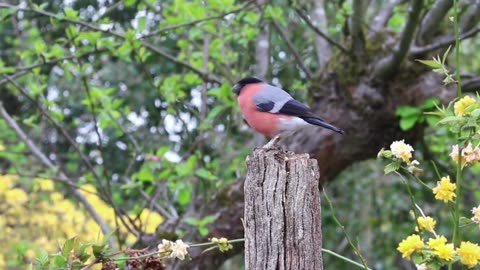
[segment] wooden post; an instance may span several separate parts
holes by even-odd
[[[245,270],[268,270],[272,269],[293,270],[323,270],[322,255],[321,213],[319,185],[319,169],[316,160],[309,158],[308,154],[298,155],[288,151],[256,149],[252,155],[247,158],[247,174],[245,184]]]

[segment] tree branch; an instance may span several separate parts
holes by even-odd
[[[397,69],[407,54],[411,44],[417,25],[421,12],[423,5],[423,0],[411,0],[410,10],[407,22],[401,36],[400,44],[393,50],[392,54],[378,61],[374,68],[373,73],[373,77],[381,81],[385,81],[391,77]]]
[[[479,90],[480,88],[480,76],[476,76],[478,77],[474,77],[467,79],[463,79],[462,82],[462,91],[465,92],[475,92]]]
[[[350,31],[352,38],[352,51],[354,55],[358,57],[364,52],[365,46],[365,39],[364,34],[362,30],[364,20],[365,12],[365,1],[359,0],[355,0],[357,1],[353,1],[353,13],[349,25]]]
[[[22,66],[16,67],[14,68],[18,71],[8,77],[12,80],[13,80],[27,74],[28,73],[32,70],[36,68],[44,66],[55,65],[59,63],[60,62],[75,59],[81,58],[94,54],[103,52],[108,50],[105,48],[101,48],[93,51],[83,53],[79,55],[72,55],[64,57],[59,58],[55,58],[48,61],[40,61],[34,64],[27,66]],[[5,78],[0,80],[0,86],[10,81],[6,76]]]
[[[461,18],[462,20],[460,23],[460,30],[463,32],[468,31],[474,28],[478,23],[480,19],[480,2],[475,0],[473,4],[469,4],[468,10],[467,10],[465,15]]]
[[[444,18],[448,11],[452,7],[453,3],[452,0],[436,0],[432,7],[426,14],[421,22],[418,34],[417,35],[417,44],[423,45],[430,42],[435,32],[434,30],[438,27],[440,21]]]
[[[376,33],[382,29],[386,26],[393,13],[394,8],[399,5],[406,1],[407,0],[391,0],[374,18],[372,22],[372,24],[369,31],[370,34]]]
[[[454,43],[455,41],[455,37],[453,34],[449,34],[438,38],[434,41],[431,44],[420,47],[414,46],[412,46],[409,52],[411,55],[415,55],[424,54],[441,48],[446,47]],[[464,33],[460,34],[460,40],[463,40],[474,36],[480,32],[480,27],[475,27],[477,28],[473,28],[468,31]]]
[[[314,42],[318,61],[318,68],[321,69],[325,66],[326,62],[332,57],[332,53],[330,44],[323,38],[317,34],[314,38]],[[312,24],[321,29],[325,31],[327,27],[327,20],[324,7],[324,0],[314,0],[313,3],[313,9],[311,14],[312,20]]]
[[[310,28],[318,35],[323,38],[329,43],[337,48],[344,53],[348,55],[352,54],[351,53],[339,43],[335,41],[329,37],[313,24],[311,20],[302,11],[297,8],[295,8],[296,13],[298,14],[307,25]]]
[[[53,171],[57,172],[62,180],[64,182],[69,186],[72,191],[74,196],[84,205],[92,217],[100,227],[104,235],[107,235],[111,232],[107,224],[101,217],[94,207],[77,188],[71,187],[76,184],[68,178],[67,175],[57,168],[40,150],[29,138],[23,131],[12,117],[8,113],[4,108],[2,103],[0,100],[0,115],[15,132],[19,137],[27,146],[34,156],[36,156],[40,161],[40,162]],[[116,245],[112,239],[109,239],[109,245],[115,249]]]
[[[255,75],[261,78],[266,78],[269,69],[270,55],[269,51],[270,47],[270,31],[268,23],[265,19],[261,18],[259,24],[260,30],[257,36],[255,44]],[[265,0],[257,0],[257,5],[261,5],[265,3]],[[263,11],[262,14],[263,17]]]
[[[305,73],[307,78],[310,79],[312,78],[312,74],[309,69],[305,66],[301,57],[295,47],[290,40],[284,28],[275,20],[273,20],[273,24],[275,28],[278,32],[284,41],[290,51],[293,55],[295,59],[301,70]]]

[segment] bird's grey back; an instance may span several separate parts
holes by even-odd
[[[293,98],[292,96],[282,89],[268,84],[264,84],[261,88],[263,89],[253,96],[253,99],[257,106],[257,108],[266,108],[261,104],[272,104],[268,110],[262,110],[264,111],[268,111],[273,113],[277,113],[284,105],[286,103]]]

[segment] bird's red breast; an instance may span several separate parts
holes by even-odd
[[[255,103],[252,97],[262,90],[263,84],[261,83],[256,83],[247,85],[241,90],[240,94],[237,99],[242,112],[245,119],[250,126],[258,132],[263,134],[269,137],[276,135],[280,130],[280,121],[284,119],[289,119],[293,117],[287,115],[281,114],[277,114],[266,112],[258,111]]]

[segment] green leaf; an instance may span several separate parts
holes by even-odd
[[[395,113],[397,116],[406,117],[417,115],[420,115],[422,111],[419,109],[415,107],[409,106],[401,106],[399,107],[398,107]]]
[[[405,131],[411,129],[415,124],[419,118],[418,114],[413,116],[409,117],[404,117],[400,119],[400,128]]]
[[[64,48],[57,44],[54,44],[50,49],[50,51],[48,53],[48,57],[51,58],[60,58],[64,56]]]
[[[63,256],[67,257],[71,254],[70,253],[74,248],[76,244],[76,237],[75,237],[68,239],[64,244],[62,248],[61,253]]]
[[[67,259],[62,255],[58,254],[53,257],[53,264],[58,267],[61,268],[63,268],[64,265],[65,267],[67,263]]]
[[[207,236],[209,232],[208,228],[204,227],[200,227],[199,229],[198,227],[198,230],[201,236]]]
[[[200,220],[199,225],[204,226],[205,226],[213,222],[217,219],[217,216],[213,215],[209,215],[205,217]]]
[[[382,156],[386,158],[392,158],[393,154],[392,154],[391,150],[385,150],[382,152]]]
[[[434,97],[432,98],[428,98],[421,106],[422,109],[425,110],[433,109],[438,104],[440,104],[440,102],[439,98]]]
[[[133,6],[131,5],[135,4],[136,0],[125,0],[124,3],[125,6],[128,7]]]
[[[444,118],[439,121],[438,124],[446,124],[452,122],[463,122],[463,117],[457,116],[448,116]]]
[[[36,54],[40,54],[45,52],[47,47],[46,46],[45,42],[43,40],[39,39],[37,39],[34,43],[34,51]]]
[[[425,117],[427,123],[431,126],[432,126],[436,125],[439,121],[439,117],[431,115],[427,115],[426,118]]]
[[[106,245],[104,244],[102,245],[92,245],[92,249],[93,253],[96,258],[101,258],[103,257],[103,253],[106,247]]]
[[[146,22],[146,16],[140,16],[139,18],[138,16],[137,23],[137,28],[139,32],[141,32],[145,30]]]
[[[193,226],[197,226],[199,223],[199,219],[198,219],[194,217],[187,217],[183,219],[185,223]]]
[[[208,180],[217,180],[218,178],[209,171],[204,168],[201,168],[195,171],[195,175],[201,178]]]
[[[170,147],[168,146],[165,146],[158,148],[155,154],[157,156],[161,157],[170,150]]]
[[[39,264],[43,266],[47,264],[48,264],[49,258],[48,252],[45,250],[40,248],[40,249],[37,250],[36,255],[36,260]]]
[[[393,162],[385,166],[384,173],[386,174],[390,173],[394,171],[396,171],[400,168],[400,164],[397,162]]]
[[[150,167],[145,164],[144,164],[139,171],[132,176],[132,179],[137,180],[143,182],[153,182],[154,180],[154,176]]]
[[[175,168],[175,169],[177,173],[180,177],[184,177],[192,174],[197,162],[197,156],[195,155],[191,155],[186,162],[178,164]]]
[[[445,52],[442,58],[442,63],[446,63],[445,62],[452,47],[452,45],[450,45]]]
[[[183,206],[188,204],[190,202],[191,198],[191,189],[190,185],[188,185],[181,189],[180,188],[178,195],[177,200],[179,204]]]
[[[65,16],[68,18],[77,19],[78,17],[78,11],[75,10],[70,7],[66,7],[64,10]]]
[[[421,60],[417,59],[416,61],[417,61],[423,64],[433,68],[441,68],[443,67],[442,64],[436,61],[432,60]]]

